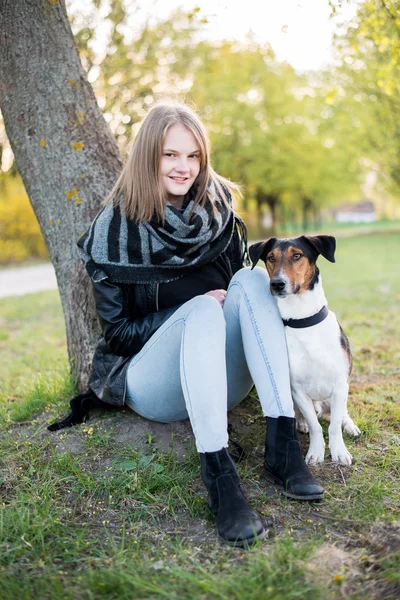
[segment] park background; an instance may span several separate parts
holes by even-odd
[[[217,171],[243,186],[243,197],[237,200],[237,209],[246,220],[253,240],[274,231],[284,234],[352,222],[373,223],[400,219],[400,136],[398,124],[399,98],[399,22],[383,8],[378,12],[374,2],[362,3],[357,15],[357,3],[302,2],[288,1],[277,7],[271,2],[261,5],[250,1],[244,9],[239,3],[206,3],[197,7],[189,1],[180,9],[177,2],[69,2],[70,18],[82,62],[99,104],[125,158],[129,143],[146,111],[160,98],[167,96],[179,97],[193,104],[208,127],[213,147],[213,163]],[[13,158],[12,149],[0,120],[0,147],[2,156],[0,182],[0,265],[47,257],[46,247]],[[72,189],[70,201],[79,204],[80,198]],[[276,53],[270,37],[278,48]]]
[[[239,469],[248,495],[265,520],[269,538],[248,553],[219,547],[198,478],[198,465],[189,430],[185,425],[160,429],[127,412],[98,413],[86,426],[60,434],[48,434],[46,424],[65,413],[78,381],[71,375],[63,312],[58,291],[0,299],[0,416],[5,432],[1,437],[0,578],[4,598],[293,598],[399,598],[399,477],[400,455],[398,395],[400,347],[400,281],[397,257],[400,250],[400,5],[392,0],[349,2],[332,1],[236,2],[129,2],[123,0],[66,3],[68,14],[85,73],[124,159],[140,119],[158,98],[170,95],[194,104],[211,134],[214,169],[243,186],[243,194],[235,203],[248,225],[251,239],[302,232],[326,232],[338,236],[337,265],[320,264],[329,303],[350,338],[354,359],[349,411],[363,432],[359,441],[345,440],[355,459],[352,468],[338,467],[328,462],[316,471],[327,492],[323,505],[303,506],[281,499],[260,479],[264,425],[255,396],[247,400],[232,416],[236,436],[249,450],[249,457]],[[0,120],[0,263],[7,269],[49,260],[46,245],[14,160],[13,147]],[[61,190],[66,211],[84,211],[86,199],[74,186]],[[37,135],[37,152],[48,152],[52,141]],[[57,223],[51,218],[41,222],[45,237]],[[86,124],[84,111],[74,114],[78,125]],[[41,4],[56,8],[59,0],[46,0]]]

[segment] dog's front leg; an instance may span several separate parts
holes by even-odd
[[[352,456],[345,446],[342,433],[342,423],[347,411],[348,384],[346,383],[337,384],[331,398],[331,421],[329,427],[329,446],[333,463],[336,462],[346,465],[351,465],[352,460]]]
[[[319,423],[312,401],[304,391],[298,389],[296,390],[292,390],[294,402],[301,412],[308,425],[310,440],[310,444],[309,449],[305,458],[306,463],[313,464],[324,462],[325,444],[322,429]]]

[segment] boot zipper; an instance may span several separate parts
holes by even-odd
[[[159,309],[159,283],[157,283],[156,286],[156,310],[158,313]]]

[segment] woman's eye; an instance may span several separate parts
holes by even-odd
[[[172,157],[175,156],[171,153],[164,153],[164,156],[168,157]]]
[[[293,255],[293,259],[295,260],[299,260],[302,256],[301,254],[297,253]]]

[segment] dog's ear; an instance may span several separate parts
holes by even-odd
[[[320,254],[330,262],[335,263],[336,240],[333,236],[325,235],[319,235],[317,236],[302,236],[302,238],[316,250],[318,254]]]
[[[273,237],[264,242],[260,242],[253,244],[249,247],[249,253],[252,265],[251,270],[256,266],[257,262],[261,259],[265,261],[267,255],[277,240],[277,238]]]

